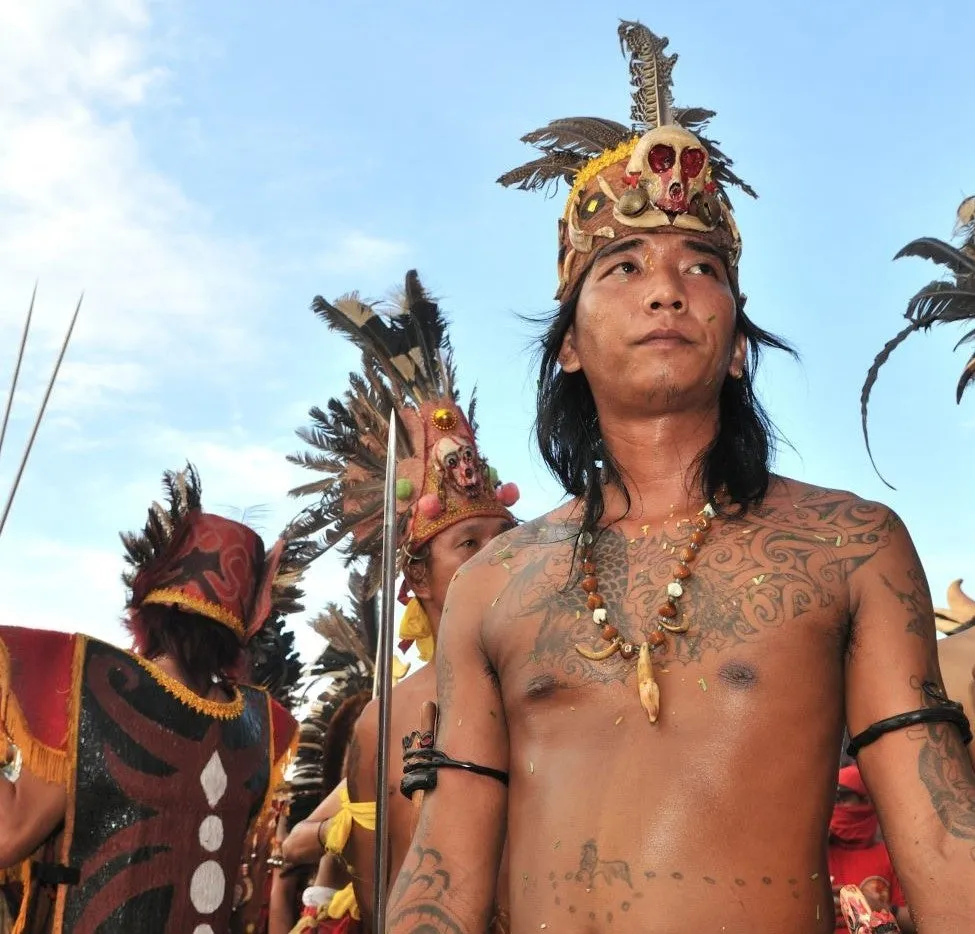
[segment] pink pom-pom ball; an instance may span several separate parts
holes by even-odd
[[[418,502],[418,510],[423,517],[429,520],[436,519],[442,512],[442,507],[438,496],[432,493],[423,495]]]
[[[509,482],[502,485],[498,491],[498,499],[506,508],[510,508],[517,503],[520,497],[520,492],[518,486],[514,483]]]

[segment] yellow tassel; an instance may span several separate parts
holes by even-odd
[[[370,831],[375,831],[376,819],[376,802],[351,803],[346,786],[341,786],[340,791],[340,811],[329,821],[325,845],[325,849],[329,852],[341,856],[348,842],[352,830],[353,822]]]
[[[428,617],[418,599],[413,597],[407,606],[400,623],[399,633],[400,639],[415,641],[421,660],[428,661],[433,658],[435,645],[432,628]]]

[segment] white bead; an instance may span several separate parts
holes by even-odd
[[[595,623],[600,624],[607,623],[608,615],[606,608],[598,608],[593,611],[593,619]]]
[[[709,518],[715,518],[716,512],[712,504],[710,502],[705,505],[701,511],[701,514]]]
[[[668,583],[667,590],[668,595],[675,598],[680,597],[683,593],[683,587],[678,581]]]

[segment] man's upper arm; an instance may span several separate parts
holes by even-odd
[[[346,773],[349,796],[354,803],[377,801],[376,788],[378,737],[378,704],[370,701],[355,724],[349,746],[346,763]],[[371,930],[375,871],[375,832],[364,829],[354,821],[345,856],[352,869],[353,886],[362,916],[364,930]]]
[[[450,934],[485,930],[490,919],[505,832],[506,786],[496,779],[457,769],[442,768],[437,771],[437,787],[425,796],[420,822],[391,897],[388,931],[407,932],[425,923]],[[508,766],[508,739],[500,688],[481,642],[483,587],[478,583],[479,567],[466,568],[450,587],[438,636],[437,663],[439,717],[436,748],[451,758],[506,771]]]
[[[885,835],[912,909],[926,911],[924,882],[934,871],[932,858],[945,858],[975,883],[975,783],[968,755],[955,725],[938,721],[890,732],[862,751],[857,758],[880,815]],[[874,557],[851,576],[852,639],[847,668],[847,723],[853,737],[875,722],[913,710],[939,706],[930,692],[941,690],[931,598],[923,570],[906,529],[891,512],[884,540]],[[944,863],[936,871],[945,875]]]

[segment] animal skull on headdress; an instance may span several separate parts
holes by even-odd
[[[637,227],[655,227],[670,224],[688,229],[704,231],[714,229],[721,217],[721,209],[715,194],[708,154],[696,136],[678,125],[665,125],[646,133],[638,142],[627,164],[623,178],[629,189],[617,201],[615,214],[621,223]]]
[[[480,460],[473,445],[466,440],[455,436],[448,436],[439,440],[435,446],[434,453],[435,464],[441,473],[443,480],[451,485],[456,491],[473,499],[480,494],[483,486],[483,479]]]

